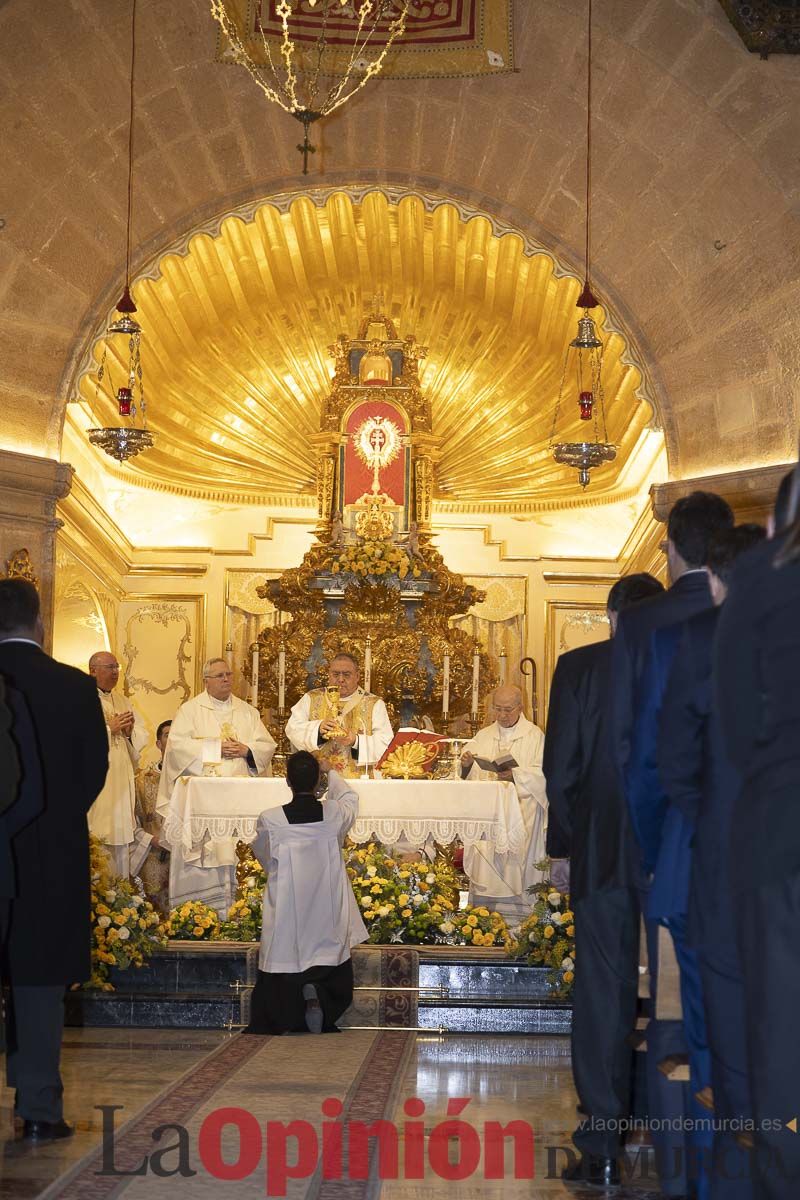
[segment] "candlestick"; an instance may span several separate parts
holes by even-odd
[[[224,655],[227,666],[230,671],[233,671],[233,644],[229,641],[225,647]]]
[[[363,736],[364,744],[363,779],[370,779],[370,764],[369,760],[370,756],[369,737],[366,731],[366,727],[362,724],[361,731],[361,736]]]
[[[285,648],[282,642],[278,654],[278,710],[283,711],[285,707],[286,660]]]
[[[371,637],[367,635],[364,658],[364,690],[370,693],[371,677],[371,660],[372,656]]]
[[[473,718],[477,718],[478,713],[479,697],[480,664],[480,649],[476,643],[473,659],[472,690],[471,714]]]
[[[506,683],[507,665],[507,658],[505,650],[504,648],[499,655],[499,685],[503,687]]]
[[[251,680],[251,703],[254,707],[258,708],[259,655],[259,649],[257,644],[252,653]]]
[[[442,687],[442,712],[444,717],[448,717],[449,709],[450,677],[450,656],[449,651],[444,654],[443,664]]]

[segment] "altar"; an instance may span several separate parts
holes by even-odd
[[[350,781],[359,798],[359,815],[349,835],[357,844],[375,840],[389,846],[402,840],[418,848],[449,845],[457,839],[464,845],[464,868],[473,896],[497,895],[497,878],[501,878],[509,897],[522,893],[527,835],[516,790],[511,783],[430,779],[415,781],[357,779]],[[162,843],[170,848],[170,908],[189,900],[202,900],[225,916],[236,895],[236,843],[253,841],[260,812],[287,803],[291,794],[283,778],[231,778],[183,777],[176,782],[164,821]]]

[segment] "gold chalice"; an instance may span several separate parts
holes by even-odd
[[[341,699],[339,686],[327,686],[325,690],[325,710],[323,718],[334,721],[334,728],[327,734],[328,740],[333,740],[339,737],[346,736],[347,732],[341,720]]]

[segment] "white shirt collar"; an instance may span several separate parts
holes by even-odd
[[[6,638],[0,638],[0,644],[13,643],[22,643],[31,644],[42,650],[41,644],[33,639],[21,637],[8,637]]]

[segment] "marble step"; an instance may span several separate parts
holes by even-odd
[[[238,992],[215,990],[205,992],[125,991],[106,992],[80,991],[68,993],[65,1004],[65,1024],[70,1027],[113,1027],[220,1029],[233,1029],[241,1027],[248,1020],[250,987]]]
[[[258,946],[254,943],[201,943],[173,942],[139,969],[111,970],[114,992],[72,992],[68,998],[67,1023],[74,1025],[210,1028],[239,1027],[248,1020],[250,990],[256,979]],[[564,1034],[570,1031],[571,1004],[552,998],[546,969],[509,961],[501,950],[482,950],[460,947],[420,947],[419,996],[419,1025],[423,1028],[450,1032]]]
[[[230,992],[231,988],[253,985],[256,979],[258,952],[258,943],[224,942],[201,942],[197,943],[174,941],[156,953],[140,968],[111,969],[109,979],[116,991],[157,993]]]

